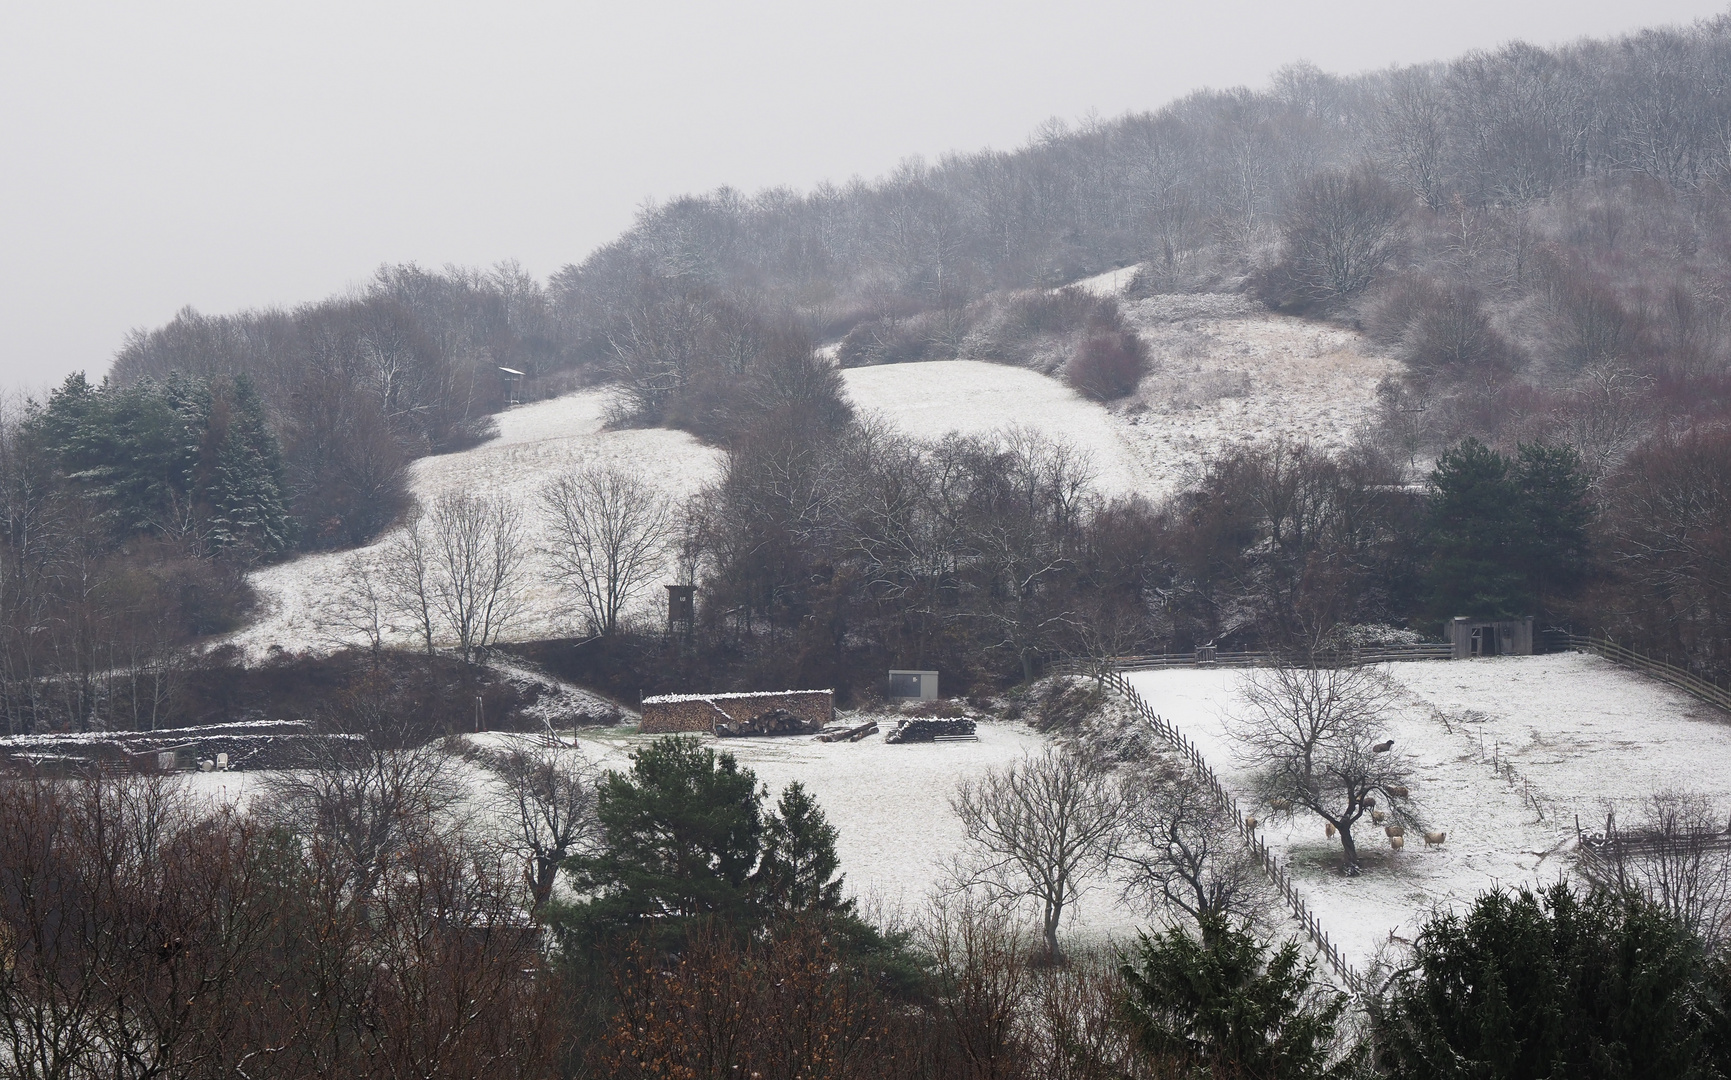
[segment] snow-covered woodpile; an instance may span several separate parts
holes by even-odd
[[[732,735],[787,734],[819,731],[834,719],[833,689],[795,691],[660,695],[643,699],[641,731],[646,734],[660,734],[701,732]]]

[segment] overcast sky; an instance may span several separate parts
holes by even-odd
[[[1150,109],[1200,86],[1261,85],[1280,65],[1303,58],[1342,74],[1443,57],[1520,38],[1545,44],[1716,14],[1724,0],[1472,0],[1465,2],[1238,0],[944,3],[940,0],[877,0],[872,4],[587,2],[503,3],[236,2],[87,4],[76,0],[12,0],[0,6],[0,385],[38,389],[79,368],[98,375],[130,328],[159,325],[185,304],[212,313],[314,300],[361,282],[382,262],[486,265],[512,258],[541,278],[619,233],[642,202],[728,184],[745,190],[881,174],[909,155],[1020,145],[1043,119]]]

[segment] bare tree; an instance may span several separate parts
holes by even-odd
[[[1310,810],[1335,827],[1340,835],[1348,876],[1359,873],[1357,850],[1351,829],[1372,808],[1376,794],[1384,794],[1396,822],[1413,823],[1410,803],[1387,796],[1390,788],[1406,788],[1408,774],[1392,747],[1380,747],[1382,715],[1394,702],[1394,692],[1386,677],[1374,669],[1347,666],[1281,667],[1255,670],[1240,690],[1243,708],[1233,723],[1245,757],[1259,769],[1257,792],[1271,803],[1283,802]]]
[[[418,512],[385,546],[380,582],[387,593],[389,607],[412,622],[427,654],[432,655],[435,646],[436,624],[432,558],[428,527]]]
[[[350,696],[330,738],[315,742],[301,768],[272,773],[261,781],[258,809],[265,819],[284,828],[317,849],[319,862],[341,878],[340,893],[364,909],[380,887],[392,858],[414,840],[437,834],[445,814],[460,800],[462,789],[453,757],[435,744],[417,745],[407,725],[378,705],[378,687],[363,687]]]
[[[1115,841],[1121,799],[1103,763],[1066,749],[1051,749],[975,779],[963,780],[951,802],[980,858],[958,870],[963,883],[983,885],[992,894],[1012,899],[1032,898],[1042,906],[1042,927],[1048,958],[1054,962],[1062,959],[1057,936],[1064,908],[1078,898],[1089,873],[1103,868]]]
[[[346,561],[343,589],[325,608],[324,630],[336,644],[347,645],[357,634],[366,642],[369,652],[376,659],[382,652],[390,627],[388,621],[394,601],[389,564],[384,568],[375,567],[360,555],[353,555]]]
[[[623,610],[650,582],[659,571],[673,531],[673,517],[667,500],[636,474],[613,466],[582,469],[552,482],[540,494],[549,518],[547,549],[562,578],[575,589],[583,603],[589,634],[606,635],[616,634]]]
[[[1589,879],[1620,890],[1637,892],[1673,916],[1714,949],[1731,939],[1731,847],[1724,830],[1725,819],[1702,793],[1668,790],[1653,793],[1646,801],[1644,820],[1632,830],[1622,830],[1609,835],[1599,857],[1581,860]]]
[[[537,910],[550,898],[560,864],[568,857],[587,849],[599,839],[596,783],[600,772],[580,751],[566,747],[517,745],[507,750],[483,753],[479,760],[494,778],[494,803],[510,830],[508,845],[527,860],[525,875]]]
[[[1112,864],[1120,873],[1124,898],[1150,912],[1174,907],[1200,923],[1210,915],[1245,916],[1254,911],[1259,873],[1247,849],[1198,776],[1181,766],[1156,759],[1135,770],[1124,782],[1123,841],[1112,853]]]
[[[467,663],[472,663],[522,609],[521,580],[526,553],[520,508],[507,500],[464,493],[445,493],[436,500],[429,515],[434,541],[436,605]]]

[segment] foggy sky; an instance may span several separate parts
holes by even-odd
[[[873,4],[584,2],[546,3],[97,3],[12,1],[0,9],[0,386],[39,389],[80,368],[97,377],[130,328],[160,325],[186,304],[211,313],[314,300],[361,283],[382,262],[485,265],[512,258],[540,278],[618,234],[643,202],[728,185],[746,190],[882,174],[908,155],[1019,146],[1044,119],[1147,110],[1201,86],[1262,85],[1277,67],[1303,58],[1341,74],[1452,56],[1519,38],[1545,44],[1714,15],[1723,5],[1703,0],[1480,0],[1410,4],[1393,0],[992,3],[879,0]]]

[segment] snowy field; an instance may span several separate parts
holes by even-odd
[[[770,788],[772,802],[787,783],[798,780],[808,788],[839,833],[838,848],[848,892],[878,910],[914,912],[946,878],[945,869],[963,849],[964,833],[948,802],[958,782],[1044,749],[1045,739],[1022,724],[985,721],[978,725],[979,742],[892,744],[875,735],[857,743],[821,743],[806,737],[716,739],[710,745],[732,754]],[[1083,897],[1073,930],[1127,934],[1133,930],[1110,892],[1097,890]],[[583,731],[580,741],[591,758],[621,770],[629,767],[628,752],[654,738],[602,728]]]
[[[977,435],[1015,425],[1067,440],[1091,455],[1103,494],[1140,493],[1152,498],[1167,497],[1200,481],[1207,460],[1225,448],[1286,440],[1330,451],[1346,448],[1372,421],[1379,381],[1398,370],[1396,360],[1372,352],[1361,335],[1344,328],[1259,312],[1240,295],[1165,295],[1124,303],[1125,316],[1150,348],[1151,369],[1134,395],[1106,406],[1083,398],[1057,378],[1019,367],[969,359],[853,368],[842,373],[855,406],[881,416],[912,436],[933,441],[951,432]],[[1098,295],[1120,294],[1136,268],[1128,267],[1074,283]]]
[[[935,442],[948,434],[981,435],[1017,426],[1067,441],[1090,455],[1099,491],[1110,496],[1149,490],[1150,482],[1139,457],[1125,437],[1124,425],[1104,407],[1081,396],[1060,381],[1027,369],[980,361],[956,360],[853,368],[843,372],[848,394],[857,409],[882,417],[915,438]]]
[[[1623,820],[1648,793],[1669,786],[1701,790],[1723,805],[1731,800],[1731,722],[1677,691],[1592,656],[1562,654],[1536,657],[1402,663],[1386,669],[1405,693],[1386,730],[1412,771],[1412,805],[1429,830],[1449,833],[1443,847],[1427,850],[1417,830],[1409,830],[1407,849],[1396,854],[1368,820],[1357,832],[1364,873],[1354,880],[1339,875],[1339,842],[1326,839],[1321,820],[1305,813],[1264,822],[1263,838],[1286,864],[1297,885],[1350,962],[1362,965],[1394,936],[1409,937],[1433,908],[1469,900],[1495,884],[1548,883],[1571,868],[1576,812],[1589,830],[1611,803],[1625,808]],[[1188,735],[1231,790],[1247,792],[1253,763],[1242,758],[1227,723],[1246,673],[1243,669],[1174,669],[1132,674],[1131,682],[1152,707]],[[1512,781],[1496,772],[1491,758],[1512,762],[1520,779]],[[1243,809],[1268,818],[1266,809],[1241,796]]]
[[[593,465],[616,464],[639,473],[671,497],[686,498],[716,473],[721,455],[684,432],[661,429],[603,431],[609,391],[593,390],[514,408],[498,415],[499,436],[465,452],[420,459],[411,466],[411,491],[424,505],[448,490],[510,497],[524,506],[527,532],[538,544],[545,523],[536,497],[549,481],[569,471]],[[332,623],[332,603],[349,585],[352,559],[376,564],[391,537],[389,533],[371,546],[353,551],[311,555],[255,572],[251,579],[261,598],[261,615],[229,640],[256,657],[275,644],[291,651],[326,648],[359,640]],[[580,629],[565,591],[553,580],[549,564],[537,553],[528,565],[528,603],[524,616],[511,626],[507,638],[522,640],[571,635]],[[412,631],[405,625],[394,635],[399,642],[412,642]],[[664,599],[650,594],[642,599],[646,611]]]

